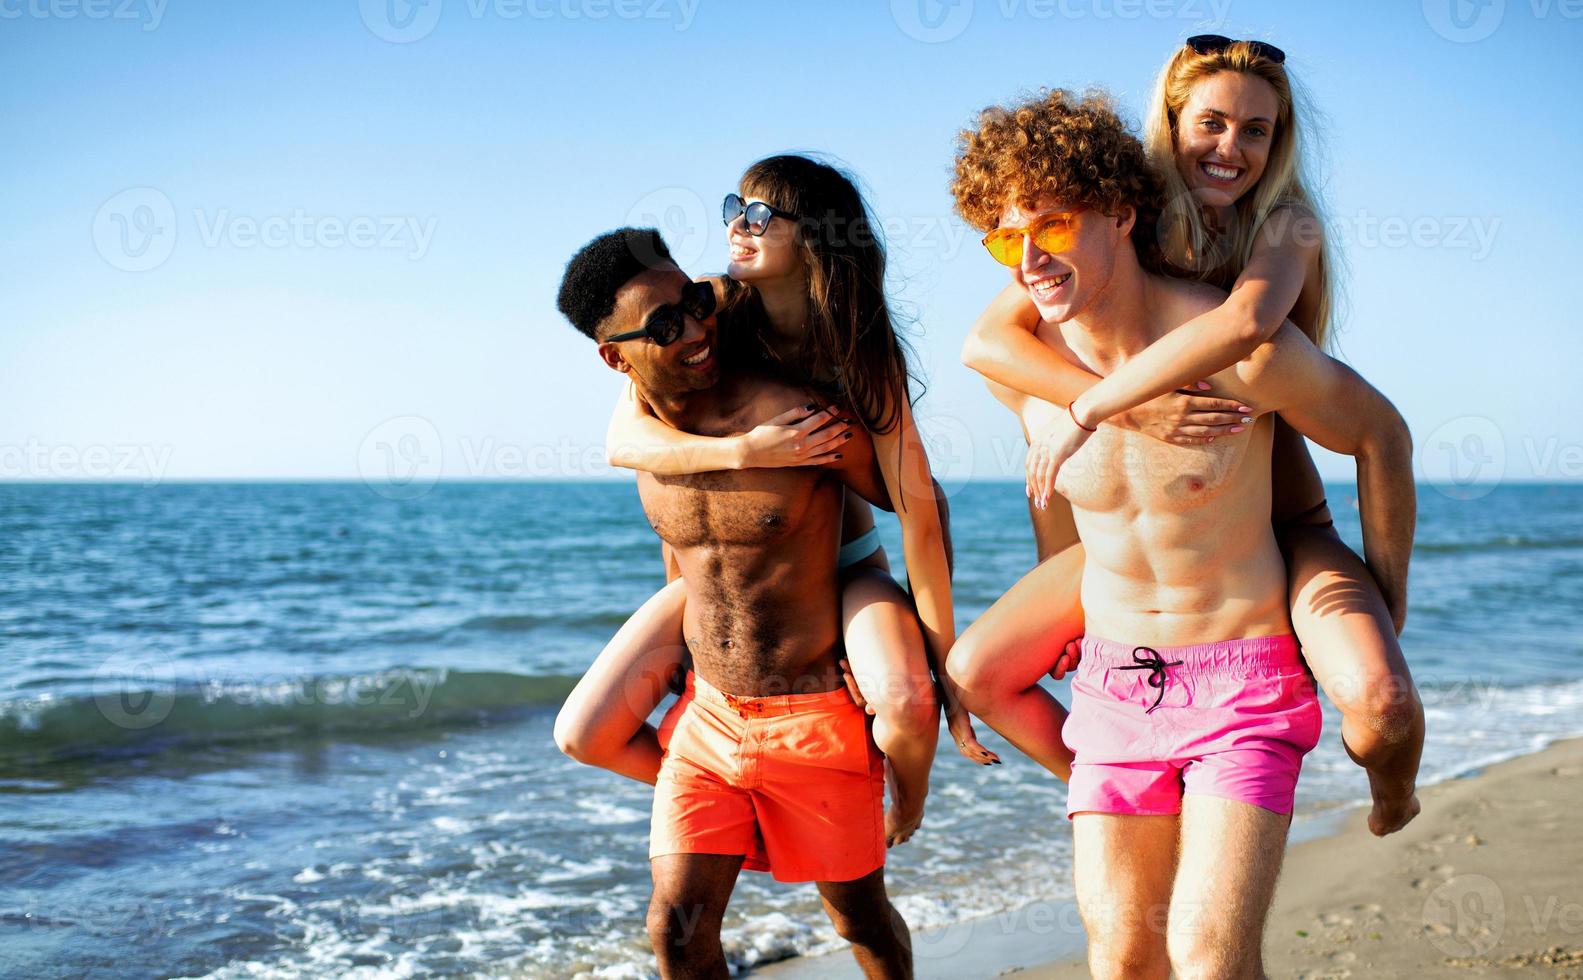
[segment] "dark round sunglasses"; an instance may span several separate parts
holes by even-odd
[[[1255,40],[1238,41],[1222,35],[1207,34],[1190,37],[1184,43],[1198,55],[1218,54],[1236,43],[1246,43],[1252,54],[1278,64],[1284,63],[1286,55],[1282,49],[1267,43]]]
[[[752,236],[759,237],[765,233],[772,218],[779,217],[796,222],[799,218],[795,214],[777,209],[759,200],[748,204],[739,194],[731,193],[724,198],[722,205],[722,221],[729,226],[740,216],[745,216],[747,229]]]
[[[685,328],[685,316],[700,321],[712,315],[716,308],[716,298],[713,285],[708,282],[692,282],[683,288],[680,303],[661,305],[649,315],[641,329],[612,335],[604,339],[608,342],[620,342],[648,338],[661,347],[668,346],[680,338]]]

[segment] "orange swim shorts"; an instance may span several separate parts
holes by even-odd
[[[684,693],[667,713],[658,733],[664,755],[655,791],[649,858],[680,853],[744,855],[743,868],[769,872],[779,881],[850,881],[866,876],[884,865],[883,760],[870,735],[868,717],[844,689],[822,693],[740,698],[720,691],[689,671]]]

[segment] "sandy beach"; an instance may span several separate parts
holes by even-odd
[[[1326,826],[1336,832],[1291,845],[1266,934],[1266,963],[1269,976],[1305,978],[1541,977],[1583,980],[1583,847],[1577,815],[1583,806],[1583,739],[1575,739],[1420,791],[1424,812],[1405,830],[1382,840],[1367,833],[1361,809],[1342,811]],[[917,976],[955,980],[1012,975],[1022,980],[1067,980],[1090,975],[1080,954],[1085,937],[1071,901],[1054,901],[1029,907],[1014,915],[977,920],[915,935]],[[860,976],[848,954],[793,959],[758,971],[781,978]]]
[[[1470,777],[1432,786],[1420,794],[1425,810],[1406,830],[1382,840],[1369,835],[1358,813],[1350,814],[1340,834],[1298,844],[1289,850],[1266,935],[1266,964],[1271,977],[1384,978],[1533,976],[1583,979],[1583,842],[1578,815],[1583,803],[1583,740],[1569,740],[1537,754],[1502,763]],[[1084,965],[1071,961],[1018,971],[1019,976],[1052,980],[1088,976]]]

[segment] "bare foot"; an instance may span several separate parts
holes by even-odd
[[[1411,784],[1404,789],[1390,787],[1370,774],[1370,783],[1373,806],[1368,818],[1368,827],[1374,835],[1382,837],[1400,830],[1413,820],[1421,811],[1420,803]]]
[[[899,791],[892,766],[887,759],[885,764],[886,780],[891,800],[885,815],[886,847],[892,847],[905,842],[915,833],[921,824],[924,814],[924,800],[920,799],[915,802],[905,799]]]

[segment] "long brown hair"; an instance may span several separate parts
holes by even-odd
[[[808,316],[795,367],[808,382],[838,384],[837,400],[875,433],[887,433],[900,422],[903,401],[912,404],[909,346],[899,331],[884,293],[886,254],[882,238],[853,179],[835,167],[800,155],[770,156],[751,165],[739,180],[741,193],[798,216],[797,242],[808,284]]]
[[[1168,204],[1159,222],[1159,237],[1164,256],[1173,269],[1229,290],[1245,268],[1265,221],[1280,208],[1294,204],[1314,215],[1324,236],[1320,249],[1318,273],[1319,298],[1313,323],[1301,325],[1318,347],[1326,348],[1335,306],[1335,262],[1318,197],[1311,192],[1303,171],[1303,132],[1307,127],[1305,98],[1284,65],[1259,54],[1247,41],[1237,41],[1216,52],[1200,54],[1184,44],[1168,60],[1157,81],[1146,127],[1145,146],[1165,185]],[[1267,81],[1276,92],[1279,109],[1266,168],[1254,189],[1236,202],[1234,227],[1222,234],[1210,229],[1176,165],[1175,147],[1180,114],[1196,82],[1223,71],[1247,74]]]

